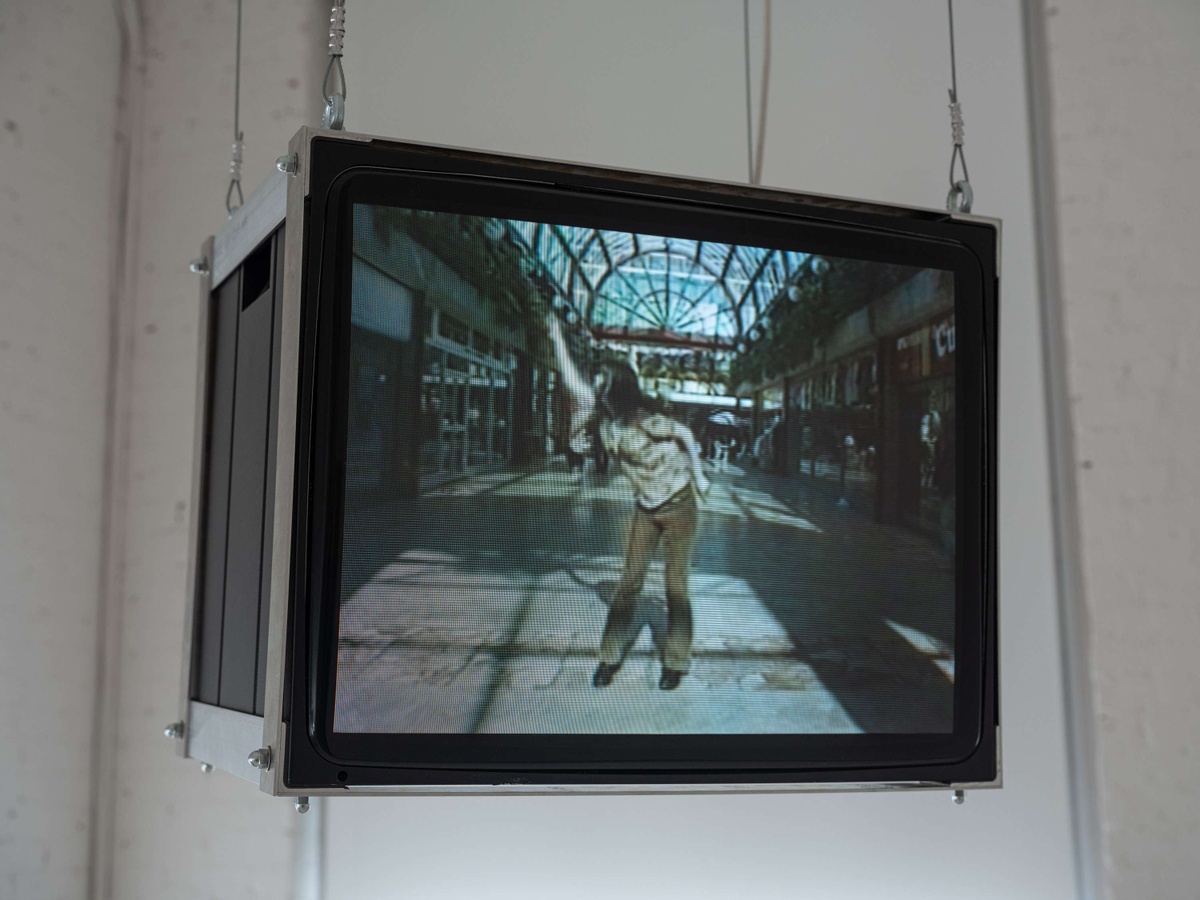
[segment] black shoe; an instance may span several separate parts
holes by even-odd
[[[597,688],[601,688],[609,686],[612,682],[615,675],[619,668],[619,664],[610,664],[601,662],[595,671],[593,678],[593,686]]]
[[[682,678],[686,673],[673,669],[664,666],[660,679],[659,686],[661,690],[668,691],[675,690],[680,684]]]

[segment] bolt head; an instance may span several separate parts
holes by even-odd
[[[310,808],[310,805],[307,797],[298,797],[295,803],[295,808],[298,814],[304,814],[308,812]]]
[[[293,175],[297,172],[298,164],[297,157],[293,154],[286,154],[277,158],[276,163],[277,170],[289,175]]]
[[[201,257],[191,261],[189,264],[189,271],[198,275],[207,275],[210,271],[208,259]]]
[[[213,770],[213,765],[209,763],[205,762],[200,765],[201,772],[205,774],[210,774]]]
[[[258,749],[250,753],[248,757],[248,764],[254,768],[261,770],[269,770],[271,766],[271,749],[268,747]]]
[[[179,740],[183,738],[185,725],[182,721],[179,721],[168,724],[164,729],[163,735],[172,740]]]
[[[965,795],[964,791],[960,790],[955,790],[953,794],[953,802],[957,805],[962,805],[965,801]]]

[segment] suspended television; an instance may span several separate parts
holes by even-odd
[[[295,796],[431,792],[739,791],[979,787],[1000,785],[996,564],[996,372],[999,222],[977,216],[302,129],[275,172],[204,248],[189,597],[177,752],[257,782],[265,793]]]

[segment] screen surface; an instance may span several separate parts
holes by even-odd
[[[948,733],[954,728],[956,527],[955,302],[953,273],[787,248],[356,203],[353,212],[344,486],[333,730],[342,734],[892,735]]]

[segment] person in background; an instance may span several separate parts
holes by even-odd
[[[637,633],[634,627],[635,608],[652,557],[661,541],[664,546],[668,623],[659,688],[673,691],[690,669],[693,623],[688,580],[698,516],[697,494],[703,497],[711,485],[702,468],[701,449],[689,427],[657,411],[641,391],[635,371],[629,365],[609,365],[594,385],[581,375],[567,347],[559,318],[551,313],[546,323],[556,359],[570,403],[570,441],[577,452],[587,452],[592,421],[609,457],[615,460],[634,488],[635,503],[627,541],[623,573],[613,596],[599,650],[600,661],[593,676],[593,685],[599,689],[610,685]]]

